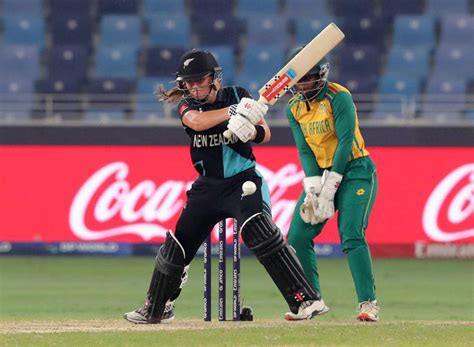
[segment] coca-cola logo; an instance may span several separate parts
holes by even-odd
[[[74,235],[80,239],[89,241],[100,240],[127,234],[135,234],[145,241],[155,238],[164,238],[167,230],[174,227],[170,222],[176,220],[185,202],[185,192],[192,182],[169,179],[159,183],[146,179],[132,185],[129,181],[129,168],[126,162],[113,162],[99,169],[88,178],[80,188],[73,199],[69,214],[69,225]],[[296,199],[285,199],[284,196],[288,189],[296,185],[300,186],[304,174],[295,163],[287,163],[275,172],[261,165],[257,167],[266,180],[270,191],[273,208],[272,212],[276,223],[285,233],[288,229],[296,202]]]
[[[435,188],[427,200],[423,213],[423,225],[425,233],[434,241],[445,242],[450,242],[468,238],[474,237],[474,164],[465,164],[448,174]]]

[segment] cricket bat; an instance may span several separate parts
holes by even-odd
[[[334,23],[330,23],[315,37],[292,59],[272,78],[259,89],[259,102],[269,105],[273,105],[314,66],[343,40],[345,36],[343,32]],[[233,134],[228,128],[224,133],[225,138],[230,138]]]

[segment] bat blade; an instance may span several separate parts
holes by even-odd
[[[293,86],[315,65],[333,49],[344,39],[345,35],[334,23],[330,23],[292,59],[271,79],[265,85],[260,88],[259,93],[260,97],[258,101],[271,105],[275,103]]]

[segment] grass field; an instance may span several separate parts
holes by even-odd
[[[169,325],[134,326],[121,319],[122,314],[141,305],[146,291],[153,264],[153,258],[46,257],[0,257],[0,346],[31,345],[39,346],[90,345],[100,346],[135,345],[366,345],[422,345],[445,346],[474,345],[474,265],[471,261],[378,259],[374,261],[378,297],[381,307],[381,320],[376,323],[360,323],[355,321],[356,303],[353,286],[345,260],[321,260],[320,264],[324,298],[331,310],[327,315],[303,322],[285,322],[282,317],[287,308],[278,291],[257,261],[253,259],[242,259],[242,292],[243,304],[254,308],[254,322],[202,322],[202,260],[197,258],[191,266],[190,279],[177,304],[175,322]],[[230,271],[228,271],[228,300],[227,315],[231,315]],[[217,295],[213,296],[213,319],[217,316]],[[213,290],[218,286],[214,273]]]

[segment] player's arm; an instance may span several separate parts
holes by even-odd
[[[338,139],[338,145],[336,149],[333,161],[332,170],[342,175],[344,172],[352,151],[352,146],[354,139],[354,135],[356,120],[356,112],[352,96],[346,92],[339,92],[334,96],[331,106],[332,106],[336,135]]]
[[[317,163],[315,156],[313,152],[307,143],[305,139],[302,131],[298,123],[294,117],[291,111],[291,104],[288,104],[286,111],[290,127],[292,131],[295,142],[300,160],[305,176],[321,176],[322,171]]]
[[[196,131],[203,131],[211,128],[223,122],[228,120],[230,118],[228,112],[228,107],[225,108],[201,112],[198,110],[191,110],[193,109],[186,110],[182,113],[182,121],[184,125]]]

